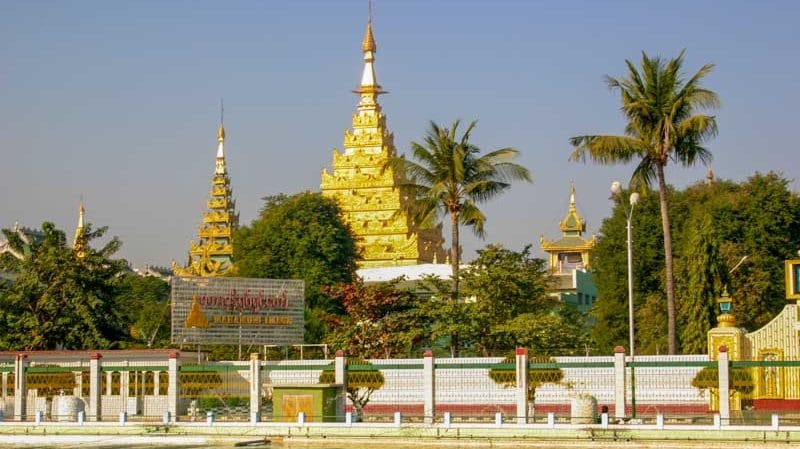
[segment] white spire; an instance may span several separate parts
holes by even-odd
[[[375,53],[377,49],[373,35],[371,18],[370,16],[362,43],[362,47],[364,63],[364,67],[360,84],[358,89],[353,92],[361,95],[361,104],[369,105],[371,106],[375,104],[377,95],[385,93],[377,82],[375,72],[374,65]]]
[[[82,199],[80,202],[78,223],[77,227],[80,229],[84,228],[84,220],[85,210]]]
[[[220,137],[218,137],[218,148],[216,157],[219,158],[224,158],[224,130],[221,125],[220,128]]]
[[[220,124],[218,130],[218,148],[216,158],[215,174],[225,174],[225,169],[224,142],[226,135],[224,127],[224,105],[221,99],[220,106]]]

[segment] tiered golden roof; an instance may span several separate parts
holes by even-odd
[[[197,229],[198,240],[190,242],[189,258],[186,267],[180,267],[174,261],[172,267],[174,274],[180,276],[217,276],[230,274],[234,268],[232,259],[233,255],[233,234],[238,226],[238,215],[235,211],[235,202],[232,198],[232,192],[226,166],[224,151],[225,129],[221,122],[218,132],[218,150],[215,165],[215,170],[211,184],[210,196],[207,202],[207,211],[203,214],[202,223]]]
[[[540,240],[542,249],[550,254],[550,270],[554,272],[561,272],[565,261],[580,257],[580,262],[571,261],[576,267],[587,270],[591,269],[591,255],[596,244],[596,238],[593,234],[592,239],[584,239],[582,235],[586,227],[585,221],[578,213],[575,200],[575,187],[573,183],[571,190],[569,208],[567,214],[560,222],[561,238],[553,241],[546,240],[541,235]]]
[[[436,258],[445,260],[441,229],[424,230],[413,227],[404,211],[404,201],[411,201],[400,185],[402,180],[385,164],[396,152],[392,133],[387,129],[386,118],[376,98],[385,92],[377,82],[373,65],[376,46],[370,20],[362,44],[364,67],[360,85],[353,91],[360,97],[356,112],[352,115],[352,129],[344,132],[344,151],[333,150],[333,174],[323,168],[321,186],[322,194],[336,199],[341,207],[344,219],[351,227],[358,240],[357,244],[362,256],[361,267],[375,267],[397,265],[409,265],[431,262]]]

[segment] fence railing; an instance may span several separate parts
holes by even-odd
[[[772,424],[775,414],[785,423],[800,421],[800,397],[794,397],[786,384],[800,372],[800,360],[728,361],[725,352],[714,362],[703,356],[637,356],[635,363],[620,352],[611,357],[556,357],[548,359],[528,359],[526,351],[519,351],[514,358],[434,358],[429,353],[420,359],[386,359],[349,362],[340,352],[334,360],[262,361],[257,358],[244,362],[181,363],[176,356],[168,360],[104,363],[100,360],[40,363],[21,360],[12,365],[0,365],[3,419],[23,421],[68,421],[72,420],[101,421],[161,422],[166,418],[169,422],[236,421],[296,421],[301,410],[306,421],[346,421],[348,412],[353,421],[394,422],[399,414],[404,422],[445,423],[505,423],[554,424],[570,422],[601,422],[604,413],[610,423],[631,421],[635,403],[636,422],[658,424],[692,424],[713,425],[716,415],[721,425]],[[321,384],[333,384],[333,393],[320,399],[308,399]],[[635,389],[631,381],[635,370]]]

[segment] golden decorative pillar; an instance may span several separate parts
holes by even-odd
[[[734,300],[729,295],[726,289],[717,301],[722,312],[717,318],[718,326],[708,331],[708,352],[710,361],[716,361],[719,357],[719,349],[722,345],[728,348],[728,357],[729,361],[737,361],[745,359],[747,350],[744,330],[736,326],[736,321],[734,316],[731,312]],[[737,391],[731,395],[730,402],[730,411],[738,411],[742,409],[742,394]],[[719,410],[719,399],[718,392],[712,391],[710,401],[710,410]],[[730,376],[734,376],[733,371]]]
[[[352,117],[352,128],[344,133],[344,151],[333,150],[333,174],[323,168],[321,176],[321,191],[324,196],[336,199],[342,211],[344,221],[348,223],[357,238],[357,244],[362,257],[359,267],[375,267],[427,263],[445,258],[441,228],[426,230],[415,227],[404,212],[405,207],[412,196],[401,187],[401,178],[385,165],[389,159],[396,156],[393,135],[387,128],[386,119],[378,102],[378,96],[385,92],[377,82],[374,69],[374,56],[377,48],[370,19],[362,43],[364,65],[360,84],[354,92],[360,97],[357,108]]]

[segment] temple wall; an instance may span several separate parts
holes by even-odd
[[[787,304],[779,315],[762,328],[744,335],[742,360],[763,361],[773,361],[800,360],[800,339],[797,334],[800,329],[800,308],[795,304]],[[768,367],[752,367],[752,374],[755,386],[752,399],[800,399],[800,367],[788,367],[772,366]]]

